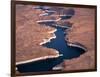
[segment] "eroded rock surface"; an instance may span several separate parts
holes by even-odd
[[[45,12],[40,10],[32,9],[33,5],[23,5],[19,6],[16,6],[16,62],[24,61],[28,60],[45,56],[56,56],[60,53],[54,49],[47,48],[39,45],[43,40],[43,39],[52,37],[54,35],[51,33],[50,32],[56,29],[53,28],[48,26],[42,26],[35,22],[42,19],[56,19],[60,16],[55,16],[54,18],[51,14],[51,16],[47,16],[43,17],[38,15]],[[94,69],[95,67],[95,33],[95,9],[89,8],[91,9],[85,8],[73,8],[75,12],[75,16],[74,14],[73,17],[69,19],[60,21],[58,23],[62,24],[62,23],[66,24],[70,24],[72,26],[70,30],[68,32],[66,38],[65,36],[66,41],[73,43],[79,43],[83,45],[87,48],[87,51],[79,57],[68,60],[64,60],[64,62],[59,65],[62,66],[63,69],[61,70],[72,70],[89,69]],[[69,6],[67,9],[70,8]]]
[[[48,33],[54,30],[56,29],[50,27],[42,26],[35,22],[38,20],[42,19],[42,17],[38,17],[40,16],[38,15],[44,11],[33,9],[31,8],[35,6],[27,5],[16,5],[16,62],[19,62],[28,60],[41,57],[46,56],[57,56],[59,54],[58,51],[54,50],[56,49],[52,49],[44,47],[43,47],[39,45],[43,40],[44,39],[46,38],[47,39],[53,36],[53,33]]]
[[[62,70],[73,70],[88,69],[94,69],[95,67],[95,51],[96,53],[95,48],[95,39],[96,41],[95,36],[95,22],[96,24],[95,19],[95,9],[91,8],[92,9],[84,8],[74,8],[75,12],[75,15],[69,20],[72,24],[73,23],[72,27],[68,33],[69,34],[65,37],[68,38],[68,41],[73,43],[77,42],[85,46],[87,49],[86,53],[82,54],[80,57],[69,60],[64,60],[64,69]]]

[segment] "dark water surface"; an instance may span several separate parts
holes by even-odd
[[[56,38],[51,40],[51,42],[49,42],[43,45],[44,46],[48,48],[52,48],[57,50],[57,52],[58,50],[60,54],[61,54],[63,55],[59,57],[54,59],[49,59],[38,61],[25,64],[19,65],[17,67],[19,72],[35,72],[48,71],[52,71],[52,68],[58,64],[62,62],[63,62],[64,59],[71,59],[79,56],[84,53],[84,50],[80,48],[76,47],[70,47],[67,45],[67,41],[65,41],[65,34],[66,36],[65,31],[67,28],[63,28],[58,26],[51,26],[54,27],[58,30],[55,32]]]

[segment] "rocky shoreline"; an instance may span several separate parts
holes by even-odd
[[[46,43],[51,41],[51,39],[55,39],[56,37],[57,36],[53,33],[57,31],[57,29],[55,29],[53,30],[48,32],[49,34],[53,34],[53,36],[48,38],[49,39],[43,39],[43,42],[39,43],[39,45],[42,45]]]
[[[67,42],[68,46],[77,47],[83,49],[85,51],[87,51],[87,48],[81,45],[75,44],[77,43],[72,43],[68,42],[68,44]]]
[[[63,55],[59,54],[59,52],[57,51],[53,51],[57,54],[55,56],[53,55],[44,56],[36,58],[35,58],[28,60],[17,62],[16,61],[16,65],[24,64],[37,61],[42,60],[43,60],[51,58],[56,58]],[[53,30],[48,32],[49,34],[53,34],[53,36],[48,38],[49,39],[43,39],[44,41],[38,44],[41,45],[42,45],[46,43],[51,41],[51,39],[55,39],[56,37],[57,36],[53,33],[57,31],[57,29],[55,29]]]
[[[35,5],[24,5],[19,7],[19,5],[16,5],[16,64],[19,64],[33,61],[40,60],[43,58],[44,59],[51,58],[55,57],[53,58],[60,56],[58,52],[59,51],[57,51],[54,49],[47,48],[42,46],[41,45],[47,42],[50,42],[50,40],[56,38],[55,34],[53,34],[56,30],[56,29],[48,27],[42,26],[36,23],[36,21],[42,18],[45,18],[37,16],[43,12],[40,10],[33,9],[31,8]],[[42,40],[43,38],[43,42],[41,42]]]
[[[74,58],[69,60],[65,60],[60,64],[59,64],[52,69],[56,70],[58,68],[61,70],[65,71],[76,70],[84,70],[88,69],[95,70],[95,51],[96,53],[95,48],[95,40],[94,42],[95,38],[95,9],[91,8],[93,9],[81,8],[76,8],[74,9],[76,14],[69,20],[67,21],[74,23],[72,26],[72,27],[68,32],[68,36],[67,34],[66,39],[69,43],[67,44],[70,46],[74,46],[82,48],[86,51],[85,53],[76,58]],[[76,42],[80,44],[82,44],[82,46],[80,45],[75,44]],[[62,68],[59,68],[60,67]]]
[[[24,61],[16,62],[16,65],[24,64],[37,61],[42,60],[48,59],[51,58],[56,58],[60,56],[61,56],[63,55],[58,53],[60,52],[56,51],[54,52],[58,54],[54,56],[53,55],[45,56],[32,59]],[[49,39],[43,39],[43,42],[39,43],[39,45],[42,45],[46,43],[51,41],[51,40],[56,38],[56,35],[53,33],[57,31],[57,29],[55,29],[53,30],[48,32],[49,34],[53,34],[53,36],[48,38]]]
[[[40,19],[43,19],[41,16],[39,19],[38,14],[41,14],[42,11],[38,10],[32,10],[32,6],[27,5],[23,5],[22,9],[16,6],[19,9],[16,9],[16,65],[32,62],[40,60],[43,60],[49,58],[56,58],[60,56],[62,56],[59,52],[54,49],[43,47],[42,45],[46,43],[51,41],[51,39],[55,39],[56,37],[54,33],[58,29],[50,28],[51,27],[48,28],[44,26],[42,26],[36,23],[35,22]],[[95,11],[94,9],[80,8],[74,8],[75,12],[75,14],[72,18],[67,20],[68,21],[74,24],[72,26],[67,32],[68,32],[68,35],[66,35],[65,40],[68,41],[68,45],[71,46],[79,47],[85,50],[87,52],[77,57],[79,58],[74,58],[69,60],[65,60],[60,64],[58,64],[56,68],[53,69],[59,69],[67,71],[72,70],[89,69],[94,69],[95,67],[95,41],[94,43],[95,37],[95,16]],[[76,43],[77,42],[83,45],[83,46],[74,43]],[[47,19],[50,17],[44,17],[44,19]],[[34,13],[35,15],[33,15],[33,11],[34,11]]]
[[[59,51],[54,51],[58,54],[54,56],[52,55],[40,57],[29,60],[18,62],[16,62],[16,65],[24,64],[37,61],[42,60],[48,59],[51,58],[56,58],[60,56],[58,52]]]

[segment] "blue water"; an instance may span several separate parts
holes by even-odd
[[[63,28],[58,26],[51,26],[57,29],[56,33],[55,31],[56,38],[51,40],[51,42],[49,42],[43,45],[45,47],[55,49],[58,51],[59,51],[60,54],[62,54],[64,55],[54,59],[49,59],[38,61],[25,64],[19,65],[17,67],[19,72],[35,72],[48,71],[52,71],[52,68],[58,64],[62,62],[63,62],[64,59],[71,59],[79,56],[84,53],[84,50],[77,47],[71,47],[67,45],[67,41],[65,41],[65,37],[66,33],[65,35],[65,30],[67,30],[67,28]]]
[[[63,54],[63,59],[70,59],[74,57],[78,57],[79,55],[84,52],[85,51],[81,49],[76,47],[70,47],[67,45],[67,41],[65,39],[65,35],[67,34],[64,33],[66,29],[65,28],[57,27],[56,26],[57,31],[55,32],[56,38],[51,40],[51,42],[49,42],[43,45],[44,46],[50,48],[52,48],[58,50],[60,54]],[[83,52],[82,52],[82,51],[83,51]]]

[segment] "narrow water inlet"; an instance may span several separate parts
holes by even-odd
[[[62,56],[60,56],[57,58],[52,58],[44,60],[41,60],[37,61],[24,64],[18,65],[17,66],[19,72],[35,72],[48,71],[52,71],[52,68],[58,64],[62,62],[63,62],[64,59],[71,59],[77,57],[78,57],[85,52],[85,50],[77,46],[69,46],[66,40],[65,39],[66,34],[67,36],[67,32],[65,35],[65,30],[69,28],[67,28],[59,26],[51,26],[57,29],[54,33],[56,36],[56,38],[52,39],[51,40],[51,41],[44,44],[42,46],[49,48],[56,49],[58,51],[59,51],[60,54],[62,54]]]
[[[44,47],[56,49],[58,51],[59,51],[60,54],[63,54],[63,59],[69,59],[80,56],[83,52],[84,54],[85,48],[83,47],[78,45],[72,44],[72,46],[70,42],[70,44],[66,42],[68,41],[65,40],[65,36],[67,36],[67,32],[65,35],[65,30],[69,28],[62,27],[60,26],[56,26],[54,27],[58,30],[57,31],[53,33],[57,36],[56,37],[55,39],[51,39],[51,42],[50,42],[43,44]]]

